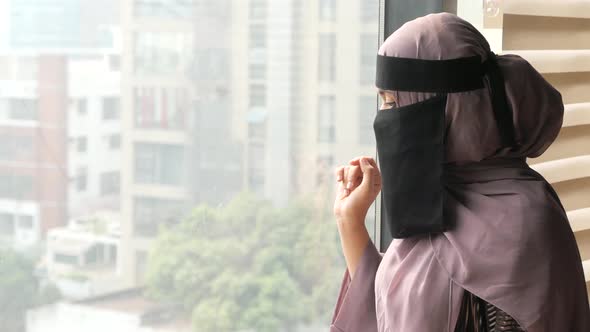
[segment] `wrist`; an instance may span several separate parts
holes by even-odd
[[[366,228],[364,218],[356,217],[337,217],[336,220],[337,225],[340,232],[357,232],[362,229]]]

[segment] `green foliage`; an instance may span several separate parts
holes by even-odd
[[[327,324],[334,305],[344,266],[340,251],[337,233],[327,204],[322,205],[309,199],[301,199],[282,209],[274,208],[269,202],[263,201],[250,194],[241,194],[226,206],[218,208],[202,205],[195,208],[190,217],[173,227],[162,231],[149,259],[147,275],[148,295],[159,300],[182,304],[186,311],[191,314],[194,330],[199,332],[249,330],[264,332],[279,331],[293,331],[296,326],[309,323]]]
[[[26,310],[31,308],[37,305],[41,305],[53,302],[60,298],[59,291],[52,286],[44,287],[40,289],[38,281],[34,275],[34,266],[32,260],[22,255],[12,251],[0,249],[0,324],[3,332],[21,332],[25,330],[25,318]]]

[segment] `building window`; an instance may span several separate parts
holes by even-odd
[[[103,106],[102,112],[102,116],[103,120],[115,120],[119,118],[119,113],[120,105],[119,98],[115,97],[107,97],[103,99],[102,107]]]
[[[249,105],[252,107],[262,107],[266,106],[266,86],[263,84],[253,83],[249,85]]]
[[[192,59],[193,43],[193,37],[191,33],[169,32],[136,32],[134,40],[134,69],[136,74],[157,75],[164,75],[168,76],[188,73]]]
[[[119,194],[120,190],[120,172],[115,171],[113,172],[105,172],[100,175],[100,192],[102,196],[108,195],[112,195]]]
[[[361,22],[366,23],[376,24],[378,20],[379,16],[379,0],[358,0],[360,4],[360,18]]]
[[[319,6],[319,17],[320,21],[325,21],[332,22],[336,20],[336,0],[319,0],[318,4]]]
[[[134,234],[142,236],[156,236],[160,226],[175,224],[181,221],[184,210],[184,205],[182,201],[147,197],[136,197],[134,200]]]
[[[189,19],[193,17],[195,3],[194,1],[164,0],[135,0],[133,4],[134,14],[137,17],[148,17],[171,18]]]
[[[264,24],[251,24],[249,28],[249,49],[266,48],[266,28]]]
[[[267,15],[267,1],[265,0],[250,0],[249,3],[249,7],[250,19],[265,19]]]
[[[186,119],[185,114],[188,114],[190,102],[188,91],[182,88],[167,88],[145,87],[139,87],[134,89],[134,108],[135,126],[138,128],[178,129],[183,129],[186,125]]]
[[[4,139],[0,140],[0,160],[8,160],[12,161],[17,160],[22,160],[33,157],[34,151],[34,142],[32,136],[14,135],[10,135],[7,134]]]
[[[33,228],[33,217],[29,215],[22,215],[18,217],[18,222],[19,228],[24,229],[29,229],[29,230]]]
[[[378,106],[376,96],[361,96],[359,99],[359,110],[358,114],[359,134],[359,144],[374,145],[375,143],[375,139],[373,127],[374,118],[375,118]]]
[[[87,168],[85,167],[79,167],[77,171],[76,182],[76,189],[79,191],[85,191],[87,188]]]
[[[77,110],[79,115],[83,116],[87,114],[87,100],[85,99],[79,99],[77,102]]]
[[[363,85],[374,84],[375,79],[376,67],[377,38],[377,36],[373,34],[362,34],[360,38],[360,63],[359,70],[360,84]]]
[[[37,100],[32,99],[14,98],[10,98],[8,99],[0,100],[0,112],[3,113],[3,109],[6,109],[7,113],[7,118],[13,120],[38,120],[38,105]]]
[[[252,79],[264,79],[266,75],[266,65],[264,64],[250,64],[249,67],[249,78]]]
[[[137,143],[135,146],[135,182],[143,184],[156,184],[177,186],[182,184],[184,176],[184,150],[182,146],[162,144]]]
[[[3,185],[0,185],[0,198],[15,199],[29,199],[33,196],[34,190],[33,180],[33,176],[27,175],[6,174],[2,174],[0,177],[0,183]]]
[[[54,256],[54,261],[57,263],[67,265],[77,266],[78,264],[78,256],[74,255],[67,254],[55,253]]]
[[[335,34],[331,33],[324,33],[319,35],[319,49],[318,68],[319,78],[320,82],[333,82],[336,77],[335,67],[336,61],[336,38]]]
[[[109,148],[112,150],[116,150],[120,149],[121,141],[121,136],[117,134],[113,134],[115,135],[111,135],[107,136],[108,140]]]
[[[5,237],[12,237],[14,234],[15,230],[14,217],[12,214],[6,213],[0,213],[0,236]]]
[[[85,137],[78,137],[76,142],[77,152],[83,153],[87,151],[87,138]]]
[[[320,96],[318,104],[318,142],[323,143],[333,143],[335,140],[335,96]]]

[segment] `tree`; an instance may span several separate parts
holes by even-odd
[[[326,324],[334,305],[344,266],[339,247],[338,236],[326,206],[319,206],[310,199],[300,199],[283,209],[274,208],[270,203],[259,199],[250,194],[241,194],[226,206],[217,208],[204,205],[196,207],[190,217],[167,229],[162,230],[148,261],[147,283],[148,295],[160,300],[182,305],[186,312],[190,313],[195,331],[293,331],[298,325],[315,323]]]
[[[54,302],[61,297],[58,290],[52,286],[40,287],[37,279],[34,275],[34,265],[32,260],[21,254],[8,250],[0,249],[0,324],[3,332],[20,332],[25,330],[25,315],[27,310],[37,305],[41,305]]]

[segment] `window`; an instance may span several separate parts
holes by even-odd
[[[250,18],[253,19],[265,19],[267,15],[267,1],[265,0],[251,0],[249,1],[250,11]]]
[[[249,28],[249,46],[251,49],[264,48],[266,47],[266,28],[264,24],[251,24]]]
[[[79,191],[85,191],[87,188],[87,168],[85,167],[79,167],[77,172],[76,181],[76,189]]]
[[[0,213],[0,237],[11,237],[14,235],[15,229],[14,221],[14,217],[12,214],[4,213]]]
[[[318,115],[318,142],[325,143],[333,143],[335,140],[335,96],[319,96]]]
[[[181,221],[183,210],[183,202],[176,200],[165,199],[146,197],[136,197],[134,201],[134,233],[143,236],[153,236],[157,234],[160,226],[175,224]]]
[[[375,9],[378,8],[378,4],[379,0],[358,0],[360,7],[360,18],[361,22],[366,23],[375,24],[378,20],[378,15],[379,11]]]
[[[178,186],[182,183],[184,176],[184,149],[180,146],[163,144],[135,143],[135,182],[143,184],[154,184]]]
[[[182,74],[187,74],[191,60],[192,48],[192,34],[184,32],[135,32],[134,53],[135,74],[144,75],[161,75],[168,76]]]
[[[82,116],[87,114],[87,100],[85,99],[79,99],[77,103],[77,108],[78,114]]]
[[[262,107],[266,106],[266,88],[264,84],[262,84],[254,83],[249,85],[250,89],[249,90],[250,94],[249,101],[249,105],[252,107]]]
[[[38,120],[38,105],[36,100],[32,99],[10,98],[1,102],[7,102],[9,111],[8,114],[8,118],[14,120]]]
[[[116,150],[120,149],[121,141],[121,136],[117,134],[113,135],[111,135],[107,136],[109,147],[112,150]]]
[[[336,0],[319,0],[318,4],[319,6],[319,17],[320,21],[335,21],[336,19]]]
[[[184,129],[186,125],[186,114],[188,113],[190,100],[187,89],[182,88],[138,87],[134,89],[134,103],[135,127],[140,128],[177,129]]]
[[[119,118],[119,98],[115,97],[107,97],[103,99],[103,103],[102,116],[103,120],[115,120]]]
[[[360,38],[360,50],[361,54],[360,59],[360,71],[359,75],[360,79],[360,84],[365,85],[373,85],[375,81],[376,65],[377,43],[377,36],[374,34],[362,34]]]
[[[101,195],[108,195],[119,194],[120,186],[120,173],[115,171],[116,172],[105,172],[100,175],[100,191]]]
[[[359,143],[365,145],[369,145],[374,146],[375,142],[375,138],[374,134],[373,125],[374,119],[376,115],[378,105],[377,104],[377,96],[361,96],[359,99],[358,121],[359,127]]]
[[[76,146],[77,152],[83,153],[87,151],[87,138],[85,137],[78,137],[76,141]]]
[[[7,135],[6,140],[0,140],[0,160],[12,161],[28,159],[34,156],[34,145],[32,136],[18,135]]]
[[[135,0],[133,5],[134,11],[134,15],[138,17],[148,17],[171,18],[189,19],[193,17],[195,2],[186,0]]]
[[[0,185],[0,198],[15,199],[28,199],[32,198],[34,191],[33,180],[33,176],[29,175],[11,174],[0,174],[0,183],[3,185]]]
[[[32,229],[33,227],[33,217],[29,215],[22,215],[18,217],[18,222],[19,228],[24,229]]]
[[[252,79],[264,79],[266,75],[266,65],[264,64],[250,64],[249,67],[249,78]]]
[[[319,78],[320,82],[333,82],[336,78],[336,71],[335,67],[336,61],[336,36],[332,33],[324,33],[319,35],[319,47],[318,62]]]
[[[74,255],[58,253],[54,253],[54,262],[62,264],[75,266],[79,264],[78,261],[78,256]]]

